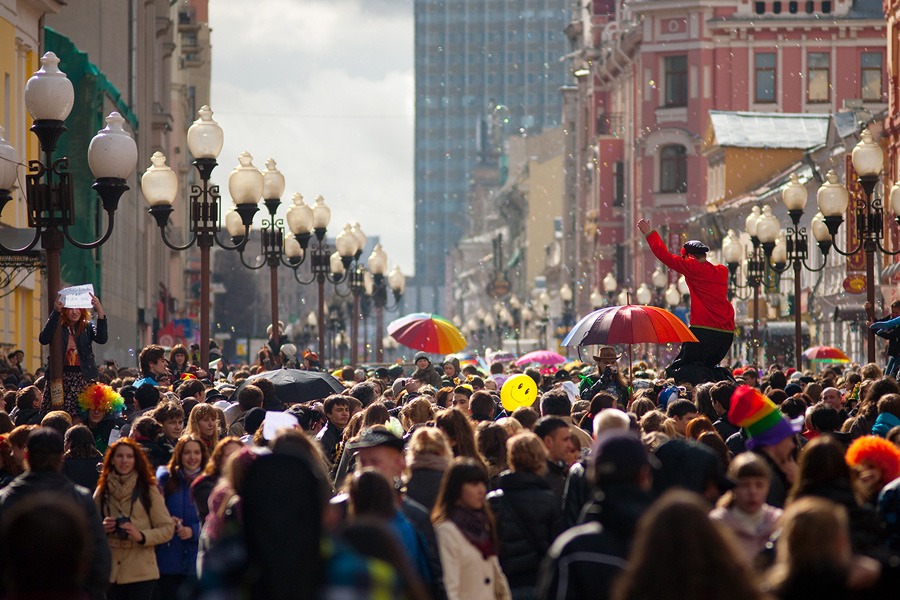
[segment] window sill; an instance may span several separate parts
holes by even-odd
[[[688,110],[687,106],[680,106],[678,107],[658,107],[655,112],[657,122],[670,122],[675,121],[682,122],[687,121],[688,115]]]
[[[685,206],[687,203],[687,193],[677,193],[655,192],[654,194],[655,206],[659,207],[678,206]]]

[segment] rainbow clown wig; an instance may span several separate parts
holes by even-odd
[[[94,383],[89,385],[79,394],[78,399],[79,412],[84,415],[93,410],[103,410],[105,414],[121,413],[124,406],[124,398],[108,385],[100,383]]]
[[[748,435],[747,448],[752,449],[762,446],[773,446],[797,433],[797,428],[778,408],[771,400],[754,388],[743,384],[737,388],[732,397],[728,414],[730,422],[744,429]]]
[[[848,449],[846,456],[847,463],[853,468],[865,463],[877,468],[881,471],[882,477],[879,485],[882,486],[900,476],[900,449],[886,439],[875,436],[864,436],[855,440]]]

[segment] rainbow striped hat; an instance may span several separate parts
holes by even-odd
[[[786,438],[794,435],[797,431],[794,425],[778,408],[770,399],[751,386],[741,385],[733,394],[728,415],[731,422],[745,430],[749,437],[746,446],[750,449],[760,446],[772,446]]]

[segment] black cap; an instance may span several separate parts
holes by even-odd
[[[694,254],[705,254],[709,252],[709,247],[697,240],[690,240],[684,244],[683,248],[687,253]]]
[[[385,367],[379,367],[375,369],[374,374],[376,378],[386,378],[390,376],[389,369]]]
[[[635,476],[641,467],[645,466],[658,467],[658,461],[646,451],[638,437],[630,432],[620,431],[609,431],[600,435],[596,441],[591,456],[595,474],[598,481],[612,481],[624,479]]]
[[[376,447],[381,446],[388,446],[396,449],[402,451],[405,445],[405,442],[384,426],[377,425],[366,429],[361,432],[357,440],[348,445],[349,449],[354,451],[359,449]]]

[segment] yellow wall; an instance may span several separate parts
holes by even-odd
[[[526,268],[526,282],[533,282],[536,276],[541,275],[545,267],[546,258],[543,248],[553,242],[554,230],[554,218],[562,214],[564,189],[564,154],[560,153],[544,162],[533,160],[529,161],[529,175],[523,182],[527,189],[528,210],[529,214],[526,232],[527,263]]]
[[[36,23],[12,23],[0,18],[0,123],[6,130],[6,138],[23,156],[23,163],[27,162],[27,158],[38,158],[36,137],[29,133],[30,117],[24,109],[23,93],[26,81],[39,67],[39,53],[36,48],[27,51],[20,57],[16,39],[29,38],[22,31],[36,31]],[[39,271],[25,277],[20,272],[14,279],[13,285],[19,284],[13,292],[9,286],[0,289],[0,348],[4,356],[14,348],[22,349],[26,355],[24,365],[27,370],[32,372],[41,365],[42,348],[37,340],[45,311],[42,307],[43,272]],[[23,188],[14,192],[14,199],[8,204],[0,217],[4,224],[21,227],[27,226]],[[20,185],[24,186],[27,169],[20,166]]]
[[[725,199],[732,198],[738,196],[756,188],[770,179],[774,175],[786,169],[803,157],[803,150],[785,149],[767,149],[726,147],[724,151],[725,155]]]

